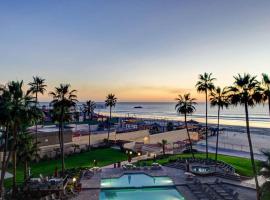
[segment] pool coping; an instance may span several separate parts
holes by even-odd
[[[117,179],[123,177],[121,176],[132,174],[130,175],[139,174],[143,174],[152,178],[157,177],[166,177],[172,180],[172,184],[170,185],[160,185],[142,186],[130,186],[124,187],[126,186],[120,187],[100,187],[95,189],[99,189],[101,190],[106,189],[135,189],[150,188],[154,188],[171,187],[176,189],[176,186],[178,186],[170,176],[166,175],[160,175],[154,176],[143,171],[136,171],[134,172],[127,171],[123,172],[117,176],[113,177],[105,178],[104,177],[99,180],[106,179]],[[182,183],[181,186],[183,185]]]
[[[135,172],[129,171],[125,171],[120,174],[118,175],[120,176],[108,177],[109,178],[105,177],[101,177],[101,179],[110,179],[119,178],[127,174],[144,174],[150,177],[170,177],[167,175],[155,175],[155,176],[148,173],[144,171],[133,171]]]
[[[105,188],[100,188],[100,190],[115,190],[120,189],[118,190],[125,189],[140,189],[149,188],[147,189],[156,188],[172,188],[177,190],[178,191],[176,187],[179,185],[170,185],[162,186],[164,185],[160,185],[158,186],[147,186],[131,187],[121,187]],[[183,186],[185,185],[180,185]]]

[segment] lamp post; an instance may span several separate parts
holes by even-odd
[[[31,168],[29,166],[28,172],[28,176],[30,179],[31,175]]]
[[[132,151],[128,151],[127,149],[126,153],[128,157],[128,162],[130,163],[132,159],[132,156],[133,152]]]

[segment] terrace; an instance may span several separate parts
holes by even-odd
[[[255,199],[256,193],[253,185],[248,185],[240,181],[243,179],[239,175],[235,174],[235,169],[230,165],[224,162],[220,161],[218,163],[219,170],[227,173],[227,176],[222,176],[217,173],[213,173],[208,176],[203,176],[187,173],[185,168],[183,168],[184,164],[187,159],[183,158],[176,161],[173,160],[164,165],[159,168],[154,168],[151,160],[136,162],[134,166],[128,168],[123,165],[124,167],[115,168],[111,165],[102,169],[102,172],[93,173],[91,177],[87,176],[83,176],[81,180],[82,186],[82,192],[73,199],[78,200],[86,199],[97,200],[121,199],[125,193],[130,192],[130,195],[137,197],[138,193],[144,193],[146,188],[149,190],[146,198],[148,199],[152,197],[158,199],[155,195],[155,193],[159,193],[159,189],[166,191],[169,190],[169,192],[165,197],[170,199],[169,197],[176,189],[178,198],[175,199],[188,199],[192,200],[203,199],[250,200]],[[198,164],[200,163],[209,166],[213,164],[211,160],[197,159],[188,158],[189,162]],[[147,180],[144,181],[145,176]],[[140,192],[135,191],[140,190]]]

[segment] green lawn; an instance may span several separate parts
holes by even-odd
[[[65,159],[66,168],[91,167],[93,166],[93,160],[97,160],[97,166],[104,166],[120,161],[127,160],[126,154],[118,150],[108,148],[106,149],[98,149],[70,156]],[[223,161],[233,166],[236,170],[236,172],[243,176],[253,176],[250,160],[249,159],[230,156],[220,155],[219,154],[218,159]],[[41,174],[45,176],[49,175],[53,175],[56,165],[60,171],[61,167],[61,161],[59,158],[58,160],[42,161],[38,163],[32,163],[30,167],[31,167],[31,172],[33,176],[37,176]],[[165,164],[171,159],[175,159],[179,157],[191,157],[191,154],[179,154],[175,155],[167,156],[164,158],[158,159],[157,162],[161,164]],[[23,181],[23,167],[19,164],[17,171],[17,182],[19,183]],[[205,158],[205,154],[201,153],[196,153],[195,157]],[[11,185],[11,179],[5,180],[5,184],[7,187]],[[214,159],[214,154],[209,154],[209,157]],[[145,161],[150,164],[154,161],[152,160]]]
[[[118,150],[107,148],[105,149],[98,149],[87,152],[82,153],[69,156],[65,160],[66,169],[70,168],[87,167],[92,167],[93,165],[93,160],[97,160],[97,165],[101,167],[101,166],[105,166],[116,162],[119,161],[127,160],[127,158],[126,154]],[[42,161],[38,163],[32,163],[30,167],[31,167],[31,173],[35,176],[39,176],[39,174],[41,174],[45,176],[49,175],[53,175],[56,165],[60,171],[61,167],[61,161],[59,158],[58,160]],[[22,183],[23,179],[23,166],[19,165],[17,171],[17,181]],[[7,187],[10,186],[12,180],[10,179],[9,179],[4,182]]]
[[[233,157],[235,156],[218,155],[218,160],[221,160],[231,165],[235,168],[236,172],[243,176],[249,176],[249,177],[253,176],[253,174],[250,160],[245,158]],[[158,159],[157,162],[161,164],[164,164],[169,162],[169,159],[183,158],[187,157],[191,157],[191,154],[178,154],[176,155],[172,155],[165,158]],[[201,153],[197,153],[196,155],[195,153],[195,157],[200,158],[205,158],[205,154]],[[213,154],[209,154],[209,157],[213,159],[215,155]],[[147,162],[148,164],[153,162],[153,160],[148,160]],[[258,161],[257,164],[259,163]]]

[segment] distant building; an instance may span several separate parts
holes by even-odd
[[[41,146],[46,146],[59,144],[59,131],[58,127],[54,126],[45,126],[47,127],[39,128],[37,134],[38,146],[43,147]],[[64,142],[64,143],[68,143],[72,142],[72,138],[74,133],[74,131],[70,128],[65,127],[63,134]],[[34,134],[36,134],[34,127],[29,130]]]

